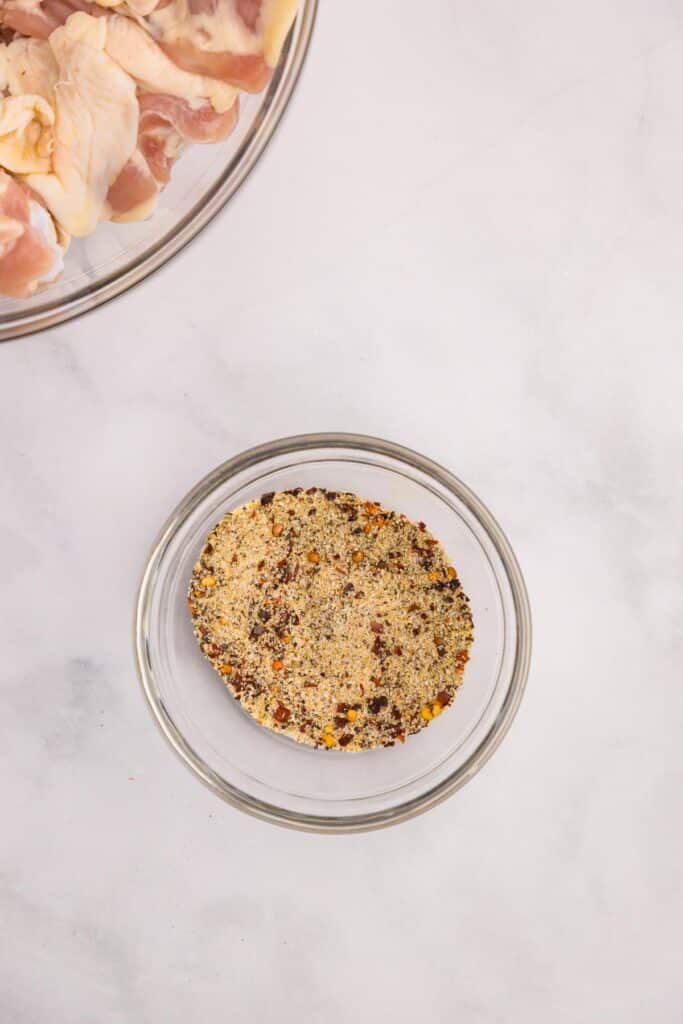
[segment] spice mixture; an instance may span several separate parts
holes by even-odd
[[[260,724],[311,746],[350,751],[391,745],[424,728],[450,704],[462,682],[474,633],[468,599],[439,542],[419,523],[349,493],[297,488],[289,492],[269,493],[226,515],[210,534],[192,575],[188,598],[195,634],[202,650],[238,700]]]

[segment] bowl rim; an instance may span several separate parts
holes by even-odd
[[[251,174],[274,135],[287,109],[303,68],[310,44],[318,10],[318,0],[302,0],[302,5],[284,47],[282,56],[267,89],[264,105],[233,157],[200,205],[196,205],[154,247],[119,270],[108,275],[92,287],[84,286],[71,297],[55,305],[47,304],[25,313],[11,313],[0,319],[0,342],[8,341],[51,328],[89,313],[142,282],[180,253],[222,210]]]
[[[302,434],[278,439],[248,449],[222,463],[202,478],[182,499],[165,522],[153,545],[144,568],[136,599],[134,625],[134,648],[138,678],[148,707],[164,738],[181,761],[213,792],[227,803],[259,819],[291,829],[322,834],[357,833],[379,829],[408,820],[438,805],[458,790],[480,770],[498,748],[511,726],[525,690],[531,658],[532,628],[529,600],[521,570],[507,538],[489,510],[466,484],[438,463],[405,446],[370,436],[352,433],[331,432]],[[145,624],[157,571],[166,550],[178,528],[218,484],[271,458],[321,448],[363,451],[391,457],[433,478],[461,500],[484,530],[499,556],[510,587],[516,619],[515,654],[508,688],[497,716],[477,747],[453,773],[425,793],[387,810],[367,812],[342,818],[289,811],[238,790],[215,773],[194,752],[155,697],[153,673],[148,662]]]

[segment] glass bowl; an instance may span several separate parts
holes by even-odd
[[[93,309],[141,281],[180,251],[223,208],[252,170],[272,136],[287,106],[303,65],[315,21],[317,0],[301,0],[299,13],[286,42],[279,64],[267,89],[259,94],[240,93],[240,119],[230,138],[219,144],[189,146],[174,167],[170,182],[161,195],[157,209],[147,221],[129,224],[102,223],[90,237],[73,240],[65,260],[65,272],[57,282],[29,299],[18,300],[0,296],[0,340],[6,340],[53,326]]]
[[[385,441],[353,434],[316,434],[283,439],[250,450],[224,463],[202,480],[172,513],[154,546],[144,572],[137,603],[135,641],[140,680],[152,714],[175,752],[210,789],[234,806],[270,822],[315,832],[351,832],[383,827],[425,811],[456,791],[477,772],[500,744],[519,706],[528,672],[531,641],[530,612],[524,583],[515,557],[499,526],[478,498],[452,474],[417,453]],[[452,706],[425,729],[394,747],[352,753],[308,748],[258,725],[231,695],[200,650],[193,635],[186,599],[191,572],[209,531],[226,512],[266,492],[315,485],[338,491],[347,490],[423,521],[442,542],[471,600],[475,638],[462,688]]]

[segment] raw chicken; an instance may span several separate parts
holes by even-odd
[[[221,142],[234,129],[239,109],[238,87],[254,91],[263,87],[270,79],[299,4],[296,0],[0,0],[0,293],[28,296],[61,272],[62,256],[70,235],[88,235],[102,220],[131,221],[149,216],[170,176],[172,165],[188,143]]]
[[[234,106],[238,94],[235,88],[221,81],[183,70],[174,63],[140,25],[122,16],[114,14],[106,17],[106,51],[116,63],[134,79],[145,90],[159,94],[168,94],[191,102],[208,100],[218,114],[222,114]]]
[[[33,172],[46,172],[50,169],[53,138],[54,113],[51,106],[41,96],[30,94],[19,96],[8,96],[0,99],[0,167],[11,172],[21,174],[29,174]]]
[[[186,140],[175,128],[163,106],[167,100],[174,104],[186,102],[175,98],[142,93],[139,97],[140,112],[137,149],[109,190],[107,199],[112,213],[112,219],[121,222],[142,219],[150,214],[156,205],[158,195],[168,181],[172,165],[182,149]],[[161,109],[159,113],[156,108],[158,104]]]
[[[0,293],[18,298],[28,297],[44,285],[55,280],[63,271],[63,252],[68,244],[67,236],[60,235],[49,213],[29,190],[0,169]]]
[[[277,63],[287,35],[296,15],[299,0],[96,0],[0,0],[0,25],[23,35],[46,39],[77,10],[97,17],[113,10],[138,21],[153,36],[175,64],[186,71],[221,80],[249,91],[259,91],[266,86]]]
[[[100,216],[129,221],[143,218],[153,211],[159,190],[167,183],[172,165],[186,141],[215,142],[225,138],[236,124],[238,108],[237,91],[225,83],[195,75],[176,67],[147,33],[137,24],[114,13],[88,29],[95,32],[98,43],[119,67],[133,78],[139,87],[139,117],[137,147],[108,188]],[[55,120],[48,102],[57,106],[59,68],[50,42],[37,39],[20,39],[5,47],[5,77],[12,93],[30,88],[40,95],[6,99],[7,116],[3,118],[3,101],[0,101],[0,164],[11,170],[24,173],[51,171],[49,155],[38,161],[21,160],[16,135],[4,137],[14,126],[8,115],[14,111],[16,122],[21,117],[22,140],[37,132],[40,114],[45,124],[51,126]],[[73,32],[74,23],[84,24],[86,17],[82,14],[68,23],[67,31]],[[36,107],[36,123],[29,124],[29,103]],[[51,131],[40,152],[50,153],[52,146]],[[73,232],[80,233],[74,223],[69,224]]]
[[[107,203],[111,219],[118,222],[127,222],[145,219],[154,211],[159,193],[166,181],[156,177],[138,141],[138,147],[109,188],[107,195]]]
[[[41,39],[19,38],[0,50],[0,86],[3,80],[2,70],[4,66],[4,82],[10,93],[17,96],[24,91],[41,96],[53,109],[56,105],[55,88],[59,74],[59,68],[49,41]],[[108,190],[107,205],[102,208],[116,218],[129,220],[146,216],[153,208],[159,187],[141,154],[135,152]],[[4,159],[0,135],[0,163],[12,170],[17,169]],[[53,166],[49,160],[48,166],[28,168],[26,170],[50,172]]]
[[[168,2],[168,0],[97,0],[100,6],[117,10],[134,18],[141,18],[149,14],[161,4]]]
[[[209,102],[194,104],[175,96],[142,92],[138,95],[140,112],[137,150],[109,190],[107,199],[112,211],[112,219],[118,221],[140,220],[149,215],[154,208],[159,193],[169,179],[172,165],[187,142],[217,142],[227,137],[236,123],[238,112],[238,99],[224,114],[218,114]]]
[[[21,37],[15,39],[8,45],[0,48],[0,81],[12,96],[34,94],[40,96],[54,107],[54,90],[58,76],[58,67],[50,46],[47,40]]]
[[[278,61],[283,46],[296,14],[299,0],[172,0],[166,4],[161,4],[146,17],[145,22],[152,34],[175,64],[191,72],[216,78],[249,91],[259,91],[266,86]]]
[[[224,140],[232,131],[237,121],[239,102],[237,97],[231,106],[222,113],[217,112],[211,103],[198,101],[192,102],[178,96],[150,93],[141,93],[139,97],[141,133],[145,128],[150,129],[156,123],[163,122],[172,127],[184,142],[214,143]]]
[[[238,112],[237,90],[227,84],[190,73],[176,67],[153,40],[138,24],[118,15],[107,17],[106,51],[139,85],[138,99],[140,112],[137,150],[109,190],[108,199],[114,220],[135,220],[148,215],[154,207],[158,193],[168,181],[171,167],[186,141],[215,142],[226,138],[236,123]]]
[[[109,189],[136,150],[138,127],[138,106],[134,81],[105,53],[106,20],[80,12],[71,15],[66,24],[50,35],[49,43],[57,64],[59,78],[54,90],[56,114],[52,173],[28,175],[26,181],[44,200],[49,209],[69,234],[76,236],[90,234],[100,221],[108,217],[107,196]]]
[[[54,30],[64,24],[74,11],[83,11],[94,16],[106,13],[99,5],[88,0],[0,0],[0,24],[23,36],[47,39]]]

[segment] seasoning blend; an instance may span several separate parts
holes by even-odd
[[[425,728],[449,706],[460,687],[473,638],[473,623],[467,596],[439,541],[422,524],[358,496],[313,487],[268,494],[226,515],[211,532],[193,572],[187,600],[199,645],[235,697],[259,724],[312,747],[353,751],[392,745]]]

